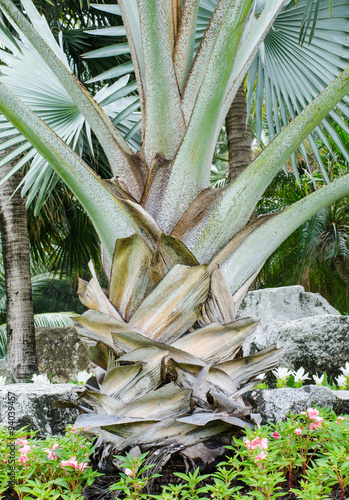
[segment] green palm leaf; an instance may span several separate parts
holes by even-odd
[[[270,141],[292,119],[341,72],[346,68],[349,55],[348,39],[349,35],[348,3],[338,0],[333,1],[333,14],[331,18],[327,0],[319,0],[319,11],[316,25],[310,45],[299,45],[299,33],[308,2],[301,0],[296,8],[295,2],[291,1],[278,16],[273,25],[273,29],[269,31],[249,71],[247,81],[249,104],[253,93],[256,92],[256,135],[259,142],[262,134],[262,116],[264,111],[266,116]],[[337,123],[348,135],[349,129],[343,118],[349,116],[348,105],[349,100],[347,95],[309,136],[307,141],[313,153],[326,181],[329,182],[325,167],[319,152],[316,140],[319,136],[326,147],[332,151],[327,135],[330,136],[345,158],[349,160],[349,153],[332,124]],[[310,172],[308,148],[302,145],[301,150]],[[298,172],[295,157],[291,156],[293,170],[298,177]],[[264,109],[262,105],[264,97]]]
[[[83,148],[83,141],[86,139],[93,154],[95,148],[92,141],[90,128],[82,114],[61,84],[28,41],[24,42],[16,38],[15,44],[7,33],[0,32],[0,42],[13,52],[0,51],[1,69],[1,81],[7,85],[54,130],[54,132],[81,155]],[[35,213],[39,212],[43,204],[54,188],[59,178],[47,161],[41,157],[31,145],[2,115],[0,121],[0,136],[12,139],[1,144],[2,151],[10,146],[16,146],[10,156],[6,155],[0,162],[0,167],[5,164],[12,158],[22,156],[9,175],[9,176],[31,160],[31,166],[23,182],[23,195],[27,195],[29,205],[35,199]],[[117,122],[117,126],[123,134],[133,131],[128,138],[130,145],[134,151],[140,148],[140,138],[138,132],[134,127],[139,122],[139,116],[134,114],[136,97],[127,95],[134,90],[134,85],[128,86],[129,76],[126,75],[112,85],[101,88],[95,95],[95,100],[102,103],[102,107],[108,116]],[[57,54],[68,64],[67,60],[58,45],[54,44],[48,35],[46,40],[50,41]],[[6,181],[7,177],[3,177],[2,182]]]

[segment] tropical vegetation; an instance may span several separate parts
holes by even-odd
[[[256,279],[255,288],[286,286],[298,284],[304,286],[306,291],[317,292],[325,298],[342,314],[348,314],[349,310],[348,283],[348,265],[349,261],[348,232],[348,196],[322,209],[290,236],[268,260]],[[281,171],[266,192],[256,208],[258,214],[272,212],[286,206],[323,185],[323,180],[314,174],[315,185],[306,173],[300,176],[301,182],[299,186],[292,173],[285,174]]]
[[[234,446],[226,446],[226,458],[213,472],[204,474],[197,469],[187,474],[179,472],[174,473],[174,483],[164,484],[164,478],[153,472],[155,464],[145,464],[147,453],[134,456],[127,454],[115,457],[122,472],[107,477],[93,470],[91,460],[93,445],[84,435],[90,431],[68,426],[64,436],[48,436],[43,439],[35,438],[35,433],[21,429],[11,436],[6,428],[0,428],[1,443],[0,456],[1,463],[11,463],[11,446],[15,442],[16,456],[16,477],[13,487],[17,499],[45,498],[52,500],[95,498],[111,498],[114,493],[128,500],[181,500],[188,499],[195,500],[213,498],[217,500],[235,500],[288,498],[291,492],[300,500],[329,500],[333,498],[348,499],[349,469],[349,454],[348,441],[349,423],[348,416],[336,415],[330,410],[310,407],[296,415],[289,415],[282,423],[262,425],[259,429],[249,430],[238,438],[234,438]],[[0,493],[9,492],[10,478],[8,466],[0,470]],[[158,489],[161,494],[151,494],[147,491],[153,479],[162,485]]]
[[[290,234],[315,213],[349,193],[349,175],[344,175],[280,212],[260,217],[249,223],[258,200],[287,159],[349,91],[349,67],[345,70],[288,123],[251,164],[230,184],[220,189],[209,188],[212,156],[223,121],[253,59],[283,5],[282,0],[270,0],[256,17],[250,0],[220,0],[205,26],[200,45],[196,51],[194,42],[200,1],[178,2],[174,0],[118,1],[135,71],[142,114],[142,147],[138,152],[133,138],[140,125],[134,121],[125,137],[120,133],[121,116],[108,115],[99,107],[120,90],[117,86],[93,99],[71,72],[64,54],[30,0],[21,0],[27,17],[9,0],[0,0],[0,7],[46,70],[49,82],[72,101],[81,114],[80,123],[97,138],[107,157],[113,178],[104,179],[39,117],[40,111],[25,103],[4,81],[0,81],[0,110],[64,181],[89,215],[103,246],[104,268],[109,284],[109,293],[102,289],[91,263],[91,281],[80,280],[78,294],[88,311],[77,319],[77,328],[92,360],[100,367],[81,391],[80,400],[89,404],[94,411],[75,403],[83,413],[76,425],[93,428],[99,436],[96,447],[103,449],[101,464],[110,454],[151,450],[146,460],[156,463],[156,471],[161,469],[174,453],[201,455],[201,443],[212,437],[236,432],[236,428],[254,427],[241,396],[259,382],[257,376],[277,365],[282,352],[274,346],[249,357],[239,357],[240,345],[256,326],[255,318],[235,319],[238,306],[266,259]],[[3,38],[17,53],[16,41],[8,42],[8,33]],[[4,124],[4,137],[10,127]]]

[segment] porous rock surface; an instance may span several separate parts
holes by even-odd
[[[332,315],[339,315],[338,311],[329,304],[321,295],[305,291],[303,286],[295,286],[261,289],[248,292],[241,304],[236,317],[257,316],[263,325],[279,322],[285,322],[313,316]]]
[[[93,372],[94,364],[90,361],[85,347],[81,341],[74,327],[56,327],[52,328],[36,328],[36,345],[39,374],[46,373],[52,374],[51,381],[57,383],[63,383],[76,379],[78,372],[85,370],[89,372]]]
[[[7,364],[5,359],[0,359],[0,377],[4,377],[5,379],[5,384],[10,384],[15,383],[15,379],[11,371],[9,370],[8,369]]]
[[[349,391],[331,391],[328,387],[311,385],[296,389],[290,388],[262,390],[255,390],[245,395],[248,402],[252,407],[254,413],[259,413],[262,418],[262,425],[268,422],[273,423],[285,420],[287,415],[291,413],[296,414],[306,410],[307,408],[316,406],[320,408],[326,407],[333,410],[338,414],[344,414],[349,413]]]
[[[335,395],[341,400],[341,413],[348,414],[349,416],[349,391],[341,390],[337,390],[339,391],[335,391]]]
[[[292,369],[297,369],[302,366],[312,375],[326,372],[329,376],[336,377],[341,373],[340,369],[349,359],[349,316],[341,316],[321,295],[305,292],[302,286],[295,286],[272,289],[265,289],[249,292],[245,298],[239,310],[238,317],[254,315],[260,318],[260,322],[254,334],[247,338],[243,345],[243,355],[253,354],[273,344],[284,348],[284,353],[279,365]]]
[[[22,383],[20,384],[12,384],[4,386],[0,386],[0,395],[1,399],[0,408],[0,420],[3,425],[8,426],[9,422],[8,413],[8,400],[14,398],[14,428],[19,429],[24,426],[29,426],[29,430],[39,431],[37,437],[44,437],[48,435],[64,434],[66,425],[73,424],[80,413],[75,409],[67,408],[53,408],[53,403],[59,399],[68,400],[72,395],[72,391],[78,387],[73,384],[36,384]]]

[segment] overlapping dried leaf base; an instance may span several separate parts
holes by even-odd
[[[81,280],[79,286],[79,298],[89,309],[76,322],[77,331],[86,346],[91,359],[98,367],[95,378],[90,379],[79,396],[79,400],[88,403],[94,411],[88,410],[77,419],[76,426],[89,428],[99,434],[97,448],[107,442],[112,444],[102,452],[102,462],[111,451],[119,454],[129,450],[153,451],[149,461],[161,468],[174,452],[185,449],[189,455],[201,454],[199,443],[218,435],[232,433],[235,429],[253,425],[249,419],[249,408],[244,405],[242,395],[256,384],[256,376],[275,367],[282,352],[274,346],[249,357],[236,357],[245,338],[253,332],[258,320],[249,317],[234,321],[234,303],[223,275],[218,268],[210,272],[207,265],[200,265],[180,240],[163,234],[160,238],[157,247],[153,249],[137,234],[117,241],[110,279],[109,296],[101,288],[91,265],[92,280],[88,283]]]

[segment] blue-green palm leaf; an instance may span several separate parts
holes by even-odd
[[[320,0],[318,17],[311,44],[300,45],[299,40],[300,27],[306,8],[306,1],[302,0],[296,8],[295,2],[291,1],[275,20],[273,27],[268,33],[249,71],[247,82],[249,103],[251,102],[252,92],[256,91],[256,106],[255,111],[257,140],[260,140],[262,131],[262,114],[266,116],[270,140],[317,95],[346,68],[349,55],[349,4],[347,0],[334,0],[333,5],[333,17],[330,16],[328,0]],[[349,130],[342,117],[349,117],[348,98],[346,96],[337,106],[308,137],[308,145],[301,145],[301,151],[309,167],[309,145],[312,150],[316,160],[322,171],[324,178],[329,181],[316,142],[319,137],[331,153],[331,147],[327,136],[331,137],[347,161],[349,154],[332,124],[337,123],[347,134]],[[294,171],[298,175],[294,154],[291,159]]]
[[[1,72],[1,80],[39,116],[69,145],[81,155],[83,148],[83,141],[87,140],[92,153],[94,148],[90,129],[85,119],[69,95],[48,67],[28,41],[23,38],[13,43],[13,38],[6,32],[1,31],[0,36],[0,42],[12,52],[0,50]],[[31,165],[23,181],[23,194],[27,195],[28,204],[36,200],[35,212],[39,211],[59,179],[57,175],[47,161],[42,158],[25,138],[4,117],[0,115],[0,138],[7,138],[0,144],[0,150],[4,150],[10,147],[15,147],[10,155],[6,155],[0,162],[0,167],[5,164],[12,158],[20,158],[8,176],[30,161]],[[117,122],[116,125],[123,134],[128,134],[128,138],[131,148],[135,150],[139,148],[139,137],[137,125],[139,118],[138,114],[134,112],[136,107],[134,103],[138,100],[136,96],[127,96],[135,87],[128,87],[129,76],[125,75],[110,86],[106,86],[97,91],[94,97],[102,106],[107,115]],[[68,65],[67,59],[51,34],[46,34],[57,55]],[[6,181],[7,176],[1,180]]]

